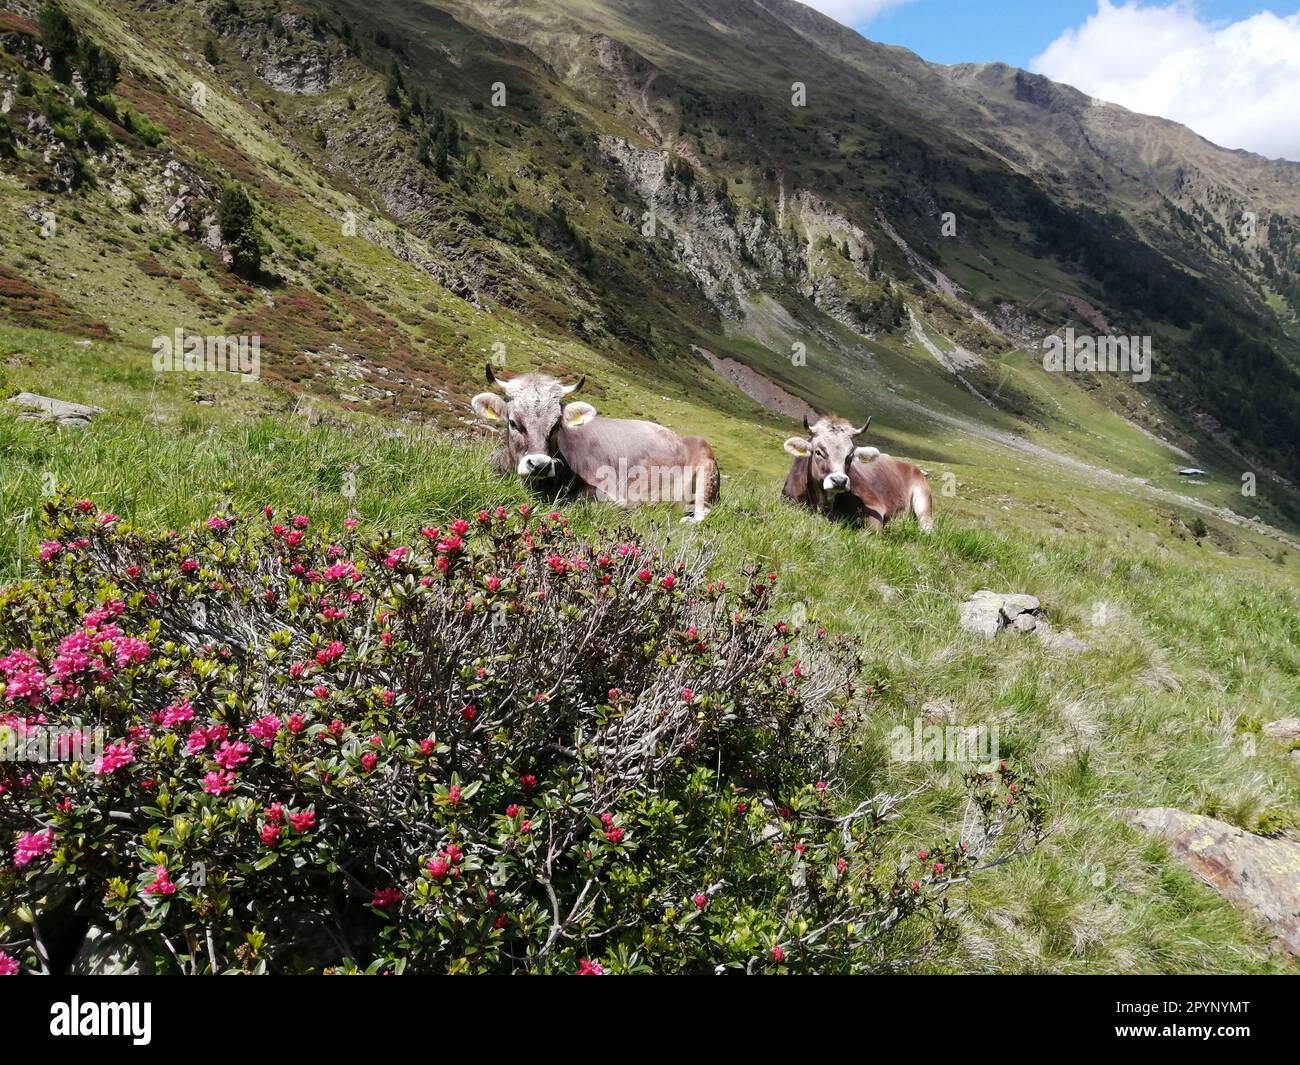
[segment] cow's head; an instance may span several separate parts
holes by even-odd
[[[877,449],[857,445],[857,438],[866,432],[870,424],[870,416],[861,428],[856,428],[845,420],[831,416],[825,416],[812,423],[805,414],[804,423],[808,438],[792,437],[785,441],[784,448],[792,456],[809,459],[809,480],[827,494],[833,496],[847,490],[850,484],[850,468],[855,461],[870,461],[880,453]]]
[[[591,419],[597,413],[590,404],[579,402],[564,404],[564,398],[580,389],[585,377],[570,385],[540,373],[522,375],[507,381],[497,379],[489,363],[486,368],[487,383],[501,389],[501,395],[491,392],[479,393],[470,404],[477,415],[502,427],[505,457],[520,476],[526,479],[547,478],[556,475],[561,460],[556,439],[561,425],[573,428]]]

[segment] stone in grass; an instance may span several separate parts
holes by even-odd
[[[1059,632],[1053,631],[1047,623],[1040,619],[1035,632],[1045,646],[1052,650],[1068,652],[1081,652],[1087,650],[1088,645],[1071,631],[1067,630]]]
[[[94,417],[105,412],[103,408],[60,400],[27,392],[22,392],[8,399],[9,404],[21,408],[20,419],[26,419],[52,422],[60,426],[72,428],[83,428],[88,426]]]
[[[927,725],[933,725],[947,723],[955,721],[957,716],[955,708],[951,704],[941,701],[932,701],[923,704],[921,710],[923,722]]]
[[[1300,718],[1289,717],[1276,720],[1263,725],[1263,734],[1268,738],[1287,743],[1300,739]]]
[[[1001,611],[1002,597],[986,589],[977,592],[960,607],[960,624],[963,629],[992,639],[1006,625],[1006,620]]]
[[[1132,823],[1166,840],[1173,855],[1235,906],[1256,916],[1290,954],[1300,956],[1300,844],[1286,839],[1267,839],[1211,818],[1165,807],[1132,811],[1127,815]]]

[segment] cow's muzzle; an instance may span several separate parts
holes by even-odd
[[[834,473],[826,476],[823,482],[823,489],[828,492],[841,492],[845,490],[849,487],[849,477],[841,473]]]
[[[522,457],[519,461],[517,468],[518,474],[525,478],[544,478],[552,476],[556,470],[556,460],[550,456],[543,454],[530,454]]]

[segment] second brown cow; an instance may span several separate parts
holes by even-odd
[[[917,466],[884,454],[874,447],[860,446],[857,442],[871,422],[858,429],[844,419],[826,415],[811,423],[805,415],[806,438],[793,437],[785,441],[784,449],[795,458],[782,493],[787,499],[833,517],[864,523],[876,531],[898,514],[914,513],[923,531],[933,531],[932,494],[924,474]]]

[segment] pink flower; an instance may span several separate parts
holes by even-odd
[[[693,896],[693,901],[697,909],[702,911],[706,908],[708,901],[708,896],[702,893],[698,893]]]
[[[296,813],[289,813],[288,819],[294,830],[301,833],[307,831],[315,826],[316,822],[316,815],[314,811],[309,810]]]
[[[37,857],[51,852],[54,838],[54,829],[47,829],[41,832],[28,832],[21,835],[17,843],[13,860],[15,865],[19,867],[26,866]]]
[[[692,688],[683,688],[681,692],[681,700],[686,703],[691,703],[696,695]]]
[[[774,962],[780,963],[784,961],[785,957],[785,953],[780,945],[772,947],[771,956]]]
[[[944,872],[945,866],[943,862],[937,862],[934,866],[934,870],[935,874],[941,874]]]
[[[531,774],[525,774],[519,777],[519,783],[524,791],[528,793],[536,786],[537,780],[535,776]]]
[[[6,953],[0,950],[0,976],[10,976],[19,974],[19,966],[16,960]]]
[[[118,743],[108,746],[100,757],[94,763],[93,772],[99,775],[108,775],[130,764],[135,761],[135,745],[120,740]]]
[[[461,797],[461,787],[458,785],[452,785],[449,790],[448,801],[450,805],[455,806],[459,804]]]
[[[288,716],[287,724],[290,732],[295,735],[304,730],[306,723],[305,718],[302,714],[294,713]]]
[[[208,518],[205,524],[208,528],[215,531],[224,529],[229,526],[229,521],[224,518],[217,516]]]
[[[166,707],[162,713],[159,723],[165,728],[170,728],[182,723],[193,719],[193,711],[189,700],[183,700],[182,702]]]
[[[210,771],[203,777],[203,790],[207,793],[217,796],[223,795],[231,791],[234,787],[235,777],[233,773],[221,771]]]
[[[273,742],[281,727],[282,723],[279,717],[273,714],[267,714],[255,721],[248,729],[250,735],[265,747],[269,747]]]
[[[232,770],[247,760],[250,749],[249,745],[240,741],[222,743],[214,755],[215,761],[224,769]]]
[[[361,756],[360,761],[366,772],[373,771],[377,763],[377,755],[372,752],[368,752]]]
[[[181,563],[179,568],[182,573],[191,573],[199,568],[199,564],[195,559],[189,558],[185,558]]]
[[[260,837],[265,845],[269,847],[274,846],[277,841],[282,831],[280,825],[269,823],[264,824],[260,832]]]
[[[662,578],[659,583],[665,590],[670,590],[676,585],[677,581],[676,577],[670,574]]]
[[[579,962],[579,967],[577,971],[577,975],[604,975],[604,970],[600,964],[583,957]]]
[[[434,880],[441,880],[445,878],[450,870],[450,863],[444,858],[439,857],[432,859],[426,866],[426,868]]]
[[[143,888],[144,894],[169,896],[175,893],[177,889],[175,884],[170,879],[166,866],[160,865],[155,868],[155,878]]]
[[[373,895],[371,905],[380,909],[388,909],[400,904],[404,897],[403,893],[400,889],[393,887],[375,891]]]
[[[636,575],[639,580],[643,582],[649,582],[652,577],[652,572],[647,568],[642,568]]]
[[[471,703],[461,708],[460,715],[464,721],[471,722],[477,717],[477,707]]]
[[[505,813],[507,817],[512,818],[512,819],[518,816],[521,812],[521,807],[516,804],[511,804],[507,806]]]
[[[147,642],[134,638],[121,636],[112,639],[118,667],[124,667],[131,664],[138,664],[147,658],[151,648]]]
[[[620,827],[615,827],[608,830],[604,833],[606,839],[612,844],[616,845],[621,841],[625,834],[625,830]]]
[[[63,550],[63,546],[59,541],[53,540],[45,540],[40,543],[40,561],[48,561],[55,555]]]
[[[293,520],[293,525],[300,529],[306,528],[309,524],[309,518],[305,515],[296,515]]]

